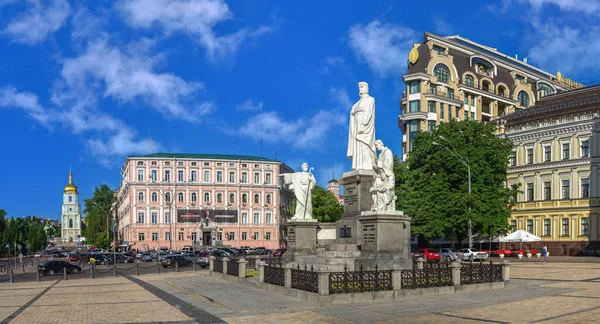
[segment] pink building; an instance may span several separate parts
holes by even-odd
[[[122,182],[118,191],[118,228],[121,246],[136,250],[169,249],[178,250],[195,244],[196,248],[210,245],[264,247],[274,249],[282,245],[284,236],[279,229],[285,218],[289,204],[293,198],[293,193],[280,185],[280,174],[294,171],[279,161],[260,157],[236,155],[158,153],[140,156],[129,156],[121,169]]]
[[[340,194],[340,187],[338,181],[334,178],[327,183],[327,187],[326,189],[330,192],[334,194],[340,204],[343,205],[344,201],[343,195],[342,197]]]

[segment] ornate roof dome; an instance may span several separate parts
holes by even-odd
[[[76,185],[73,182],[72,175],[72,171],[70,171],[69,174],[69,180],[68,184],[64,187],[64,192],[65,194],[78,193],[78,189]]]

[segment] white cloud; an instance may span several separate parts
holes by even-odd
[[[349,29],[349,45],[359,60],[364,60],[374,72],[383,77],[393,74],[401,75],[406,65],[408,54],[415,40],[415,34],[413,30],[394,24],[387,23],[383,24],[377,20],[365,25],[356,25]]]
[[[64,0],[29,0],[28,9],[26,13],[12,19],[5,28],[2,33],[10,36],[14,41],[29,44],[34,44],[44,40],[48,35],[57,31],[65,22],[71,11],[68,1]]]
[[[152,41],[146,39],[131,45],[125,50],[108,45],[107,40],[92,41],[81,55],[64,60],[61,75],[63,79],[62,86],[56,89],[53,99],[59,104],[73,100],[80,103],[83,99],[88,103],[94,103],[95,92],[103,92],[104,97],[110,97],[122,103],[129,102],[139,99],[163,114],[167,118],[183,119],[192,122],[199,122],[202,117],[215,109],[214,103],[208,102],[198,102],[197,93],[203,89],[203,84],[196,82],[188,82],[173,74],[154,72],[155,66],[160,60],[161,55],[152,55],[148,53],[152,46]]]
[[[444,36],[452,35],[454,33],[454,29],[452,25],[437,15],[433,15],[434,23],[434,29],[436,33],[441,35]]]
[[[4,87],[0,89],[0,107],[21,109],[27,113],[29,117],[35,120],[46,127],[49,127],[50,117],[44,108],[39,104],[37,95],[31,93],[19,92],[14,87]]]
[[[20,92],[12,87],[2,87],[0,91],[0,107],[21,109],[33,119],[42,125],[49,128],[59,126],[77,134],[84,134],[90,138],[84,141],[85,146],[94,157],[102,164],[108,166],[118,163],[114,158],[130,154],[143,153],[148,149],[145,140],[136,140],[136,131],[121,121],[96,110],[81,104],[72,106],[66,109],[50,109],[42,107],[36,95],[28,92]],[[152,145],[158,149],[163,148],[159,142]]]
[[[122,0],[116,5],[125,17],[126,23],[133,27],[148,29],[155,26],[160,26],[167,35],[177,32],[185,33],[193,37],[206,49],[208,57],[212,60],[223,58],[233,55],[246,40],[262,35],[271,31],[270,27],[262,26],[258,28],[243,28],[233,33],[225,35],[217,35],[213,29],[218,24],[232,18],[233,14],[226,3],[221,0]]]
[[[334,103],[336,103],[338,107],[342,110],[347,110],[348,112],[350,111],[353,104],[349,97],[348,93],[345,90],[337,88],[330,88],[329,92],[330,96]]]
[[[262,111],[263,109],[263,102],[258,102],[254,103],[250,98],[242,103],[236,106],[237,110],[242,111]]]
[[[543,6],[549,5],[553,5],[557,7],[562,10],[569,11],[580,12],[588,14],[595,14],[600,13],[600,0],[584,0],[586,1],[578,0],[524,0],[527,2],[535,9],[542,9]]]
[[[239,135],[250,138],[256,141],[262,140],[268,143],[285,143],[299,149],[317,150],[321,148],[326,141],[328,135],[338,127],[347,124],[347,114],[343,111],[351,109],[347,103],[350,102],[347,94],[342,90],[332,88],[330,92],[331,99],[335,103],[334,108],[318,110],[312,117],[301,117],[297,119],[286,119],[278,113],[274,111],[264,111],[250,118],[238,129],[231,132]]]
[[[320,73],[325,74],[329,74],[330,70],[330,68],[339,67],[345,67],[345,60],[341,57],[326,57],[325,61],[325,65],[320,69]]]

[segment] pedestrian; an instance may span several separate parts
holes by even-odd
[[[542,253],[544,260],[543,259],[543,264],[546,264],[547,258],[547,245],[545,244],[542,249]]]

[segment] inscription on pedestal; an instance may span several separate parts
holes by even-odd
[[[340,231],[339,236],[341,238],[351,238],[352,236],[352,228],[345,225],[338,230]]]
[[[370,243],[375,243],[376,241],[376,228],[374,224],[366,224],[362,226],[363,240],[363,244]]]
[[[358,200],[358,196],[357,185],[355,184],[348,184],[344,186],[344,212],[347,213],[355,213],[359,211]]]
[[[293,228],[288,228],[287,242],[289,247],[295,247],[296,243],[296,236],[295,229]]]

